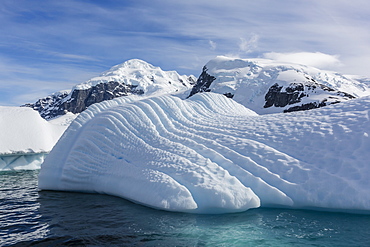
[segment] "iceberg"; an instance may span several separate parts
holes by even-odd
[[[44,160],[47,154],[45,153],[38,153],[34,154],[30,154],[20,155],[22,154],[14,155],[0,155],[0,171],[24,170],[35,170],[40,169],[40,167]]]
[[[50,151],[68,126],[66,117],[63,118],[64,122],[60,119],[54,119],[53,122],[48,122],[40,117],[39,113],[28,107],[8,107],[0,106],[0,171],[5,170],[34,169],[40,169],[40,166],[46,156]],[[70,118],[74,117],[68,116]]]
[[[118,196],[140,204],[163,210],[196,213],[223,213],[238,212],[258,207],[279,207],[350,211],[370,211],[370,141],[369,137],[370,131],[369,115],[370,97],[365,97],[309,111],[260,115],[223,95],[211,93],[199,93],[185,100],[175,96],[152,97],[140,100],[130,97],[123,97],[93,105],[79,115],[66,131],[42,164],[39,176],[39,189],[100,193]]]

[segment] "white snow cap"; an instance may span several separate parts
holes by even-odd
[[[104,72],[99,76],[93,78],[83,83],[77,85],[73,88],[80,90],[87,89],[97,84],[113,81],[126,84],[127,85],[133,85],[138,87],[135,89],[141,89],[146,94],[150,94],[157,93],[162,94],[185,90],[191,87],[191,83],[197,79],[193,76],[180,75],[175,71],[165,71],[146,62],[139,59],[131,59],[121,64],[114,66],[110,69]]]
[[[124,97],[94,105],[79,115],[43,163],[39,177],[39,189],[103,193],[119,196],[141,204],[165,210],[200,213],[216,213],[237,212],[261,206],[274,206],[348,211],[353,210],[370,210],[370,165],[369,113],[370,97],[365,97],[309,111],[284,114],[259,115],[223,95],[203,92],[185,100],[172,96],[155,97],[142,100],[130,97]]]

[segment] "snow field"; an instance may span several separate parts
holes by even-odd
[[[218,94],[202,93],[185,100],[172,96],[154,97],[142,100],[126,97],[94,105],[84,112],[74,121],[42,165],[39,177],[39,189],[46,189],[104,193],[119,196],[147,206],[173,211],[201,213],[218,213],[237,212],[261,206],[278,206],[300,208],[323,208],[329,210],[370,210],[369,180],[370,141],[368,135],[370,128],[368,116],[370,101],[368,97],[310,111],[284,114],[259,115],[230,99]]]

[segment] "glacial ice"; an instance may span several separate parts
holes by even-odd
[[[44,160],[47,154],[45,153],[34,153],[36,154],[14,155],[1,155],[0,158],[0,171],[21,170],[33,170],[40,169],[40,167]]]
[[[52,124],[41,118],[39,114],[31,108],[25,107],[8,107],[0,106],[0,155],[35,153],[42,153],[49,152],[66,128],[68,126],[64,126],[57,124]]]
[[[0,171],[5,170],[34,169],[39,169],[46,155],[53,147],[67,127],[68,124],[64,124],[63,121],[66,121],[66,118],[53,120],[53,122],[48,122],[40,117],[39,113],[28,107],[8,107],[0,106]]]
[[[176,96],[161,96],[140,100],[130,97],[123,97],[93,105],[73,122],[42,164],[39,176],[39,188],[43,190],[58,190],[108,194],[122,197],[137,203],[164,210],[199,213],[219,213],[238,212],[257,207],[321,208],[327,210],[349,211],[354,210],[370,210],[370,141],[369,137],[370,129],[369,116],[370,96],[314,110],[282,114],[259,115],[223,95],[201,92],[184,101]]]

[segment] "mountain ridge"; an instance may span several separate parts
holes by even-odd
[[[312,109],[352,99],[370,94],[370,89],[366,84],[359,81],[348,78],[338,73],[320,70],[309,66],[287,63],[283,63],[265,59],[249,59],[231,58],[222,56],[218,56],[207,63],[188,97],[201,92],[213,92],[222,94],[255,111],[259,114],[263,114],[295,111]]]
[[[53,118],[70,112],[75,114],[83,111],[90,105],[106,100],[110,100],[118,97],[132,95],[153,95],[165,93],[172,93],[189,89],[196,80],[194,76],[179,75],[176,71],[165,71],[146,62],[138,59],[131,59],[121,64],[115,65],[110,69],[87,81],[76,85],[69,91],[64,91],[60,93],[55,93],[39,100],[34,103],[25,104],[24,107],[30,107],[39,112],[42,117],[48,120]]]
[[[259,114],[264,114],[305,110],[317,108],[364,96],[370,94],[370,85],[367,78],[347,77],[336,72],[323,71],[309,66],[258,58],[246,59],[218,56],[207,63],[199,77],[180,75],[175,71],[164,71],[160,68],[139,59],[131,59],[115,66],[95,77],[74,86],[71,90],[61,91],[40,99],[34,103],[24,105],[38,111],[42,117],[48,120],[70,112],[75,114],[83,111],[92,104],[122,96],[135,95],[156,95],[189,91],[184,97],[190,97],[197,93],[206,92],[213,92],[222,94],[253,110]]]

